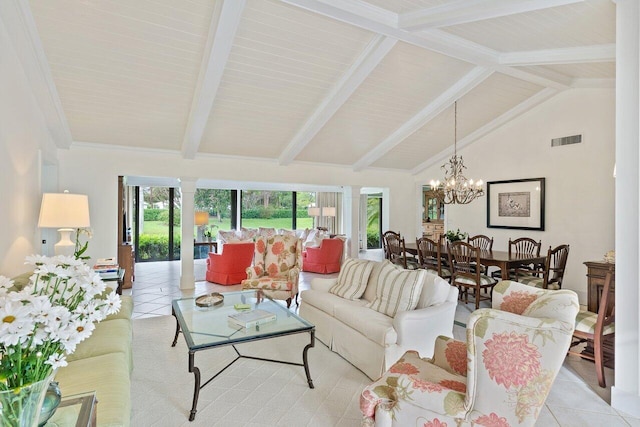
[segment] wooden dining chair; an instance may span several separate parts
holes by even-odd
[[[485,235],[477,235],[472,237],[467,236],[467,242],[473,246],[482,250],[488,251],[492,251],[493,242],[493,238],[491,238]],[[477,264],[481,266],[480,267],[482,274],[487,274],[488,267],[481,264]]]
[[[478,309],[480,301],[485,300],[491,300],[491,291],[498,281],[482,273],[475,266],[480,264],[480,249],[468,243],[460,241],[449,243],[448,248],[449,263],[452,269],[451,284],[460,288],[460,299],[468,303],[469,290],[473,290],[475,299],[475,308]],[[489,295],[481,295],[481,290],[487,290]]]
[[[529,255],[539,257],[541,248],[541,241],[535,241],[534,239],[526,237],[522,237],[514,240],[510,238],[508,244],[508,252],[510,258],[513,254],[520,255]],[[498,269],[492,272],[491,276],[499,280],[502,276],[502,271]],[[521,265],[516,268],[525,269],[532,269],[536,267],[531,265]],[[509,278],[515,278],[515,268],[509,270]]]
[[[614,293],[615,279],[615,274],[611,268],[606,274],[599,306],[598,313],[580,310],[576,317],[575,328],[572,341],[568,353],[578,356],[582,358],[594,361],[597,373],[598,382],[601,387],[606,387],[606,382],[604,374],[604,364],[609,361],[605,359],[604,346],[609,345],[613,347],[615,335],[615,297]],[[588,343],[587,349],[572,349],[576,346],[583,343]]]
[[[549,248],[543,269],[536,268],[532,269],[517,268],[515,277],[516,281],[532,286],[544,289],[561,289],[570,247],[569,245],[564,244],[553,248]]]
[[[418,267],[423,268],[434,273],[443,278],[448,280],[451,276],[451,272],[447,267],[443,266],[441,246],[440,244],[426,237],[416,239],[416,244],[418,255]]]
[[[389,260],[393,263],[401,266],[405,269],[418,269],[418,263],[415,257],[407,255],[404,238],[398,233],[391,231],[386,231],[383,235],[389,255]]]

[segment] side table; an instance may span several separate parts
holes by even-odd
[[[120,295],[122,295],[122,291],[124,282],[125,273],[125,269],[120,268],[117,273],[117,277],[111,276],[104,277],[102,274],[101,277],[104,282],[117,281],[118,287],[117,285],[116,293]]]
[[[95,392],[91,392],[63,397],[56,411],[50,420],[46,423],[44,427],[96,427],[97,410],[96,407],[97,401]]]

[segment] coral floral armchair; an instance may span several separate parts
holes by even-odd
[[[254,266],[247,268],[247,279],[242,281],[242,289],[262,289],[266,295],[274,299],[286,300],[289,308],[292,297],[297,301],[299,274],[302,263],[302,243],[300,239],[291,235],[276,235],[269,237],[259,236],[255,243]]]
[[[414,351],[408,351],[378,380],[363,391],[360,404],[365,420],[363,425],[390,426],[422,426],[426,427],[481,426],[501,427],[516,426],[534,426],[536,420],[566,355],[579,307],[577,295],[573,291],[565,290],[553,291],[536,289],[516,282],[504,281],[496,285],[493,292],[493,309],[479,309],[472,313],[467,324],[467,343],[444,337],[437,337],[433,359],[423,359]]]

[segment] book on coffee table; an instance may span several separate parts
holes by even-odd
[[[276,320],[276,314],[264,310],[256,309],[251,311],[235,313],[228,316],[229,321],[235,325],[240,326],[244,328],[248,328]]]

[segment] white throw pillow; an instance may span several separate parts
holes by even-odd
[[[375,300],[366,305],[370,308],[394,318],[398,312],[407,311],[415,309],[418,303],[426,274],[426,270],[405,270],[398,266],[391,264],[385,264],[382,268],[379,275],[377,284]]]
[[[336,284],[332,286],[329,292],[349,300],[357,300],[362,296],[366,288],[369,277],[373,268],[374,262],[364,260],[349,258],[343,264],[340,271]]]
[[[303,243],[303,248],[305,249],[309,247],[319,247],[319,239],[316,243],[316,237],[318,233],[318,231],[314,229],[313,228],[308,234],[304,242]]]
[[[377,285],[379,276],[382,269],[385,265],[393,265],[389,260],[385,259],[380,262],[375,262],[371,275],[370,275],[367,287],[362,297],[369,302],[374,301],[376,297]]]
[[[439,304],[445,302],[449,294],[451,286],[446,280],[428,271],[427,271],[419,300],[416,308],[423,308]]]

